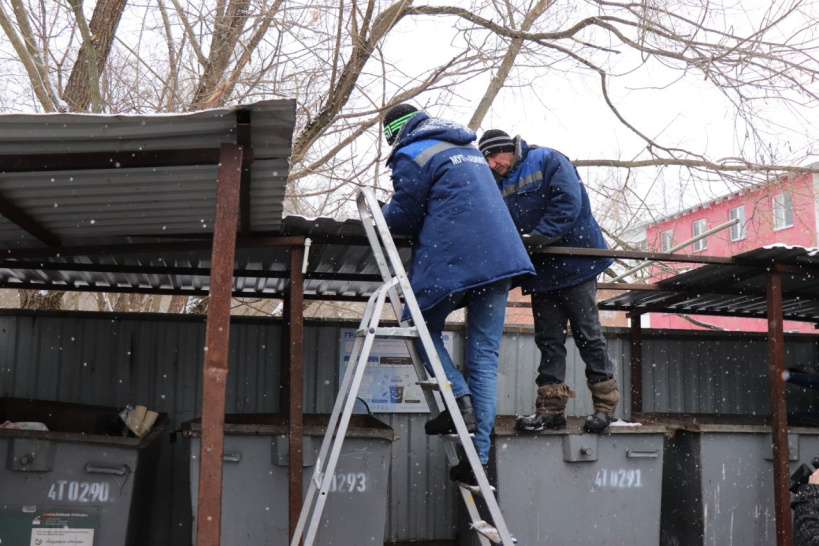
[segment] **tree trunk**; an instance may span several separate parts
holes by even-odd
[[[208,60],[190,105],[190,110],[219,106],[224,102],[224,96],[220,100],[211,98],[217,91],[229,65],[235,48],[244,29],[248,16],[248,0],[231,0],[223,16],[217,16],[214,22],[214,27]]]
[[[98,79],[108,58],[117,28],[128,0],[99,0],[95,7],[89,27],[93,49],[96,59],[90,59],[88,55],[88,48],[80,48],[77,59],[62,96],[72,111],[87,111],[94,92],[99,93],[99,81],[91,82],[91,63],[95,61]]]
[[[187,296],[173,295],[169,304],[168,313],[173,314],[183,314],[187,303]]]
[[[20,298],[21,308],[41,311],[58,310],[62,310],[62,301],[65,291],[26,290],[20,290]]]

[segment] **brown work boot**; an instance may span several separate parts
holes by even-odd
[[[547,428],[556,430],[565,428],[566,424],[564,413],[568,398],[573,398],[577,395],[564,383],[539,386],[536,402],[536,413],[532,415],[519,417],[516,421],[515,426],[516,430],[528,432],[535,432]]]
[[[615,377],[604,381],[595,383],[587,382],[588,387],[591,392],[594,408],[594,412],[586,418],[584,425],[585,432],[594,433],[600,433],[606,430],[609,426],[613,419],[612,415],[620,399],[620,395]]]

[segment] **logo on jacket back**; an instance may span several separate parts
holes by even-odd
[[[485,160],[481,157],[470,155],[458,154],[450,157],[450,161],[455,165],[460,164],[464,162],[470,162],[474,163],[485,164]]]

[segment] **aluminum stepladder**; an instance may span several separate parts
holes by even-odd
[[[471,439],[464,422],[412,290],[401,260],[377,201],[371,190],[365,188],[360,191],[357,198],[358,210],[384,283],[370,297],[363,315],[320,450],[291,544],[297,546],[304,534],[304,546],[313,545],[349,423],[374,340],[378,337],[405,339],[429,408],[448,409],[458,434],[444,437],[445,449],[450,465],[458,464],[456,443],[460,443],[478,482],[477,488],[459,484],[459,489],[472,523],[482,546],[495,544],[511,546],[517,542],[509,532],[490,484],[485,474],[472,441],[459,442],[458,438]],[[409,311],[413,326],[407,321],[400,322],[400,327],[379,327],[379,322],[388,296],[396,317],[402,317],[401,295]],[[430,378],[413,344],[415,338],[419,338],[430,361],[434,376]],[[472,494],[480,494],[483,498],[492,523],[484,522]]]

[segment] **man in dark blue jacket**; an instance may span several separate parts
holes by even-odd
[[[564,428],[566,424],[564,413],[568,399],[576,395],[565,382],[567,322],[571,325],[573,337],[586,366],[587,385],[591,392],[595,411],[587,417],[584,427],[588,432],[600,433],[608,427],[620,396],[614,374],[614,365],[608,355],[596,305],[596,277],[612,263],[613,259],[538,253],[532,257],[538,276],[522,281],[523,294],[532,294],[532,308],[535,326],[535,340],[542,354],[536,381],[538,388],[535,415],[518,418],[516,428],[523,431]],[[519,136],[513,140],[506,132],[492,129],[482,135],[479,146],[495,176],[502,196],[520,233],[530,236],[542,245],[607,249],[602,233],[592,214],[589,199],[575,167],[567,157],[552,149],[527,145]]]
[[[507,295],[514,277],[535,273],[532,264],[496,187],[492,173],[473,143],[477,136],[470,130],[450,122],[432,118],[408,104],[399,104],[385,112],[384,133],[392,149],[386,163],[392,170],[393,198],[382,209],[391,233],[413,237],[414,243],[409,277],[413,290],[467,428],[475,432],[474,443],[481,463],[488,464],[491,431],[496,413],[498,350],[503,328]],[[444,346],[442,335],[446,318],[452,311],[465,306],[468,313],[465,364],[468,382],[456,367]],[[444,434],[456,432],[451,417],[445,410],[425,425],[426,434]],[[467,461],[463,460],[449,471],[452,480],[475,484],[475,478]],[[420,355],[426,359],[421,343],[415,343]]]

